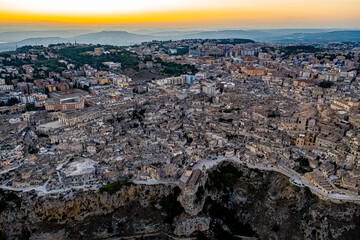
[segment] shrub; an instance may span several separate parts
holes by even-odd
[[[163,197],[160,201],[160,205],[164,208],[167,213],[167,215],[165,219],[163,220],[167,223],[172,223],[172,222],[176,216],[180,215],[184,210],[180,202],[178,202],[177,198],[179,195],[181,191],[179,188],[180,187],[175,187],[173,193],[167,196]]]
[[[124,186],[129,186],[133,184],[128,178],[127,179],[119,181],[109,184],[101,186],[99,189],[101,193],[106,192],[110,194],[113,194],[120,190]]]
[[[1,199],[0,202],[0,213],[6,208],[6,204],[7,205],[5,200]]]
[[[334,84],[332,82],[328,81],[323,81],[319,83],[319,87],[324,88],[329,88]]]

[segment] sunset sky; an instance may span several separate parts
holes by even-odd
[[[212,28],[216,27],[257,28],[349,28],[360,27],[360,0],[275,0],[271,1],[266,0],[169,0],[53,0],[0,0],[0,25],[36,25],[59,26],[114,26],[118,25],[164,27],[182,27],[189,28],[193,27]]]

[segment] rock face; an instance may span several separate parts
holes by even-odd
[[[129,235],[133,235],[152,232],[164,231],[164,226],[163,222],[166,212],[157,204],[163,197],[168,195],[173,192],[174,186],[157,185],[159,186],[133,185],[123,188],[114,194],[95,192],[80,192],[72,193],[55,198],[45,197],[38,197],[34,195],[27,195],[21,204],[20,208],[10,203],[0,215],[0,232],[3,239],[18,237],[21,239],[26,239],[30,238],[35,239],[56,239],[103,238],[113,236],[118,234]]]
[[[176,225],[175,229],[174,234],[178,236],[190,236],[196,232],[198,231],[201,232],[206,232],[209,230],[210,226],[210,218],[208,217],[196,217],[194,218],[188,218],[183,220],[179,220]]]
[[[278,173],[256,171],[243,167],[225,163],[209,173],[206,183],[198,188],[197,193],[191,196],[182,194],[178,187],[161,185],[137,185],[125,186],[114,194],[102,193],[98,191],[90,192],[76,192],[58,197],[39,197],[34,194],[23,194],[21,204],[13,202],[8,202],[0,214],[0,239],[12,239],[16,237],[20,239],[101,239],[115,237],[136,236],[151,239],[165,239],[169,236],[184,237],[194,237],[212,239],[236,239],[240,236],[255,237],[259,239],[360,239],[360,206],[348,203],[344,204],[334,204],[317,198],[306,188],[299,188],[290,184],[286,177]]]

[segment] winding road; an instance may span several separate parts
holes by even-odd
[[[334,193],[329,194],[324,192],[303,176],[283,164],[278,163],[277,167],[272,167],[256,165],[253,165],[241,160],[234,156],[232,157],[221,157],[215,160],[205,159],[200,161],[193,166],[192,170],[199,169],[204,169],[208,170],[216,166],[222,162],[227,161],[245,165],[249,168],[253,169],[257,169],[265,171],[272,171],[280,173],[290,178],[294,179],[298,182],[303,183],[307,187],[315,194],[329,200],[345,201],[349,201],[360,202],[360,196],[354,196],[342,194]],[[47,190],[46,187],[50,181],[51,177],[41,186],[33,186],[22,188],[18,188],[14,187],[6,186],[6,184],[0,185],[0,188],[8,190],[26,192],[31,191],[35,191],[40,195],[54,194],[74,190],[93,190],[98,189],[99,185],[85,185],[71,187],[52,190]],[[165,184],[173,184],[178,185],[180,181],[169,181],[153,179],[146,180],[132,180],[136,184],[150,185]],[[7,173],[18,168],[22,166],[22,163],[18,166],[0,172],[0,175]],[[62,179],[59,173],[57,172],[58,179],[62,184]]]
[[[224,157],[216,160],[203,160],[197,163],[192,169],[203,169],[204,165],[207,170],[215,166],[224,161],[233,162],[246,165],[249,168],[253,169],[257,169],[265,171],[271,171],[278,172],[290,178],[294,178],[298,182],[302,183],[312,191],[316,195],[324,197],[325,199],[341,201],[349,201],[360,202],[360,196],[352,196],[343,194],[333,193],[328,194],[324,192],[303,176],[293,170],[282,164],[279,164],[281,168],[277,167],[271,167],[255,165],[252,165],[244,161],[243,161],[236,157],[228,158]]]

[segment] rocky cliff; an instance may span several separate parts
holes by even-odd
[[[201,186],[194,195],[184,195],[178,187],[170,185],[126,185],[114,193],[96,191],[92,192],[71,192],[58,196],[38,196],[33,193],[17,195],[7,192],[0,193],[4,201],[0,205],[0,225],[1,239],[13,239],[17,237],[21,239],[97,239],[126,237],[141,237],[145,239],[167,239],[171,237],[195,237],[201,239],[238,239],[242,236],[260,239],[360,239],[360,206],[351,203],[337,204],[318,199],[306,188],[301,188],[291,185],[286,177],[278,173],[255,171],[242,166],[225,163],[208,173]]]

